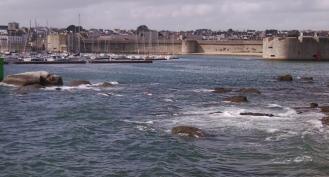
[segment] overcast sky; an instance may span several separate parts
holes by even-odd
[[[152,29],[187,30],[191,29],[208,28],[216,30],[225,30],[229,28],[244,30],[245,29],[260,29],[260,30],[272,28],[279,29],[318,29],[329,30],[329,0],[0,0],[0,21],[3,25],[10,21],[17,21],[23,26],[28,26],[30,19],[34,25],[35,18],[40,25],[46,26],[48,20],[50,27],[65,27],[71,24],[78,24],[78,14],[81,14],[81,24],[87,28],[111,28],[134,29],[139,25],[144,24],[148,26]]]

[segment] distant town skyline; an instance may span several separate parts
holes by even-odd
[[[152,29],[161,30],[191,30],[203,28],[207,28],[215,30],[224,30],[229,28],[242,30],[251,29],[261,30],[270,29],[328,30],[329,26],[328,20],[329,14],[329,0],[323,0],[249,0],[205,0],[201,1],[197,0],[167,0],[163,1],[145,0],[56,0],[1,0],[0,5],[1,14],[0,19],[3,25],[13,21],[19,22],[23,26],[28,26],[31,20],[33,26],[36,20],[40,26],[61,27],[66,27],[71,24],[78,25],[79,13],[81,17],[81,25],[87,28],[101,28],[112,29],[116,28],[127,29],[135,29],[140,25],[144,24],[148,26]]]

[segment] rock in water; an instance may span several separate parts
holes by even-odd
[[[301,80],[308,81],[313,81],[314,80],[313,77],[301,77]]]
[[[108,82],[103,82],[105,83],[102,83],[99,87],[107,88],[112,87],[113,87],[113,84],[112,84]]]
[[[325,117],[321,119],[322,124],[328,126],[329,126],[329,117]]]
[[[290,75],[283,75],[285,76],[280,76],[278,77],[278,81],[293,81],[293,77]]]
[[[38,71],[36,72],[29,72],[12,75],[7,76],[3,81],[4,83],[17,86],[25,86],[30,85],[39,84],[43,86],[59,86],[63,85],[63,81],[61,77],[56,75],[50,74],[48,72],[44,71]]]
[[[235,103],[241,103],[248,102],[248,101],[247,97],[243,96],[233,96],[235,97],[231,97],[224,100],[230,102]]]
[[[310,107],[313,108],[318,108],[320,106],[316,103],[310,103]]]
[[[213,92],[213,93],[224,94],[222,93],[227,93],[232,91],[232,89],[228,88],[215,88]]]
[[[322,107],[321,108],[321,112],[326,113],[324,114],[329,114],[329,106],[324,106]]]
[[[258,90],[254,88],[242,88],[244,89],[240,89],[239,92],[245,94],[260,94],[262,93]]]
[[[72,80],[74,81],[70,81],[69,86],[74,87],[80,86],[83,85],[90,85],[92,84],[88,81],[82,80]]]
[[[274,115],[272,114],[258,113],[252,113],[246,112],[248,113],[240,113],[240,115],[247,116],[257,116],[270,117],[274,117]]]
[[[40,80],[40,84],[48,87],[49,86],[61,86],[63,85],[63,81],[62,77],[61,77],[57,75],[49,75],[45,78],[41,77]]]
[[[174,127],[172,130],[172,134],[176,135],[185,136],[196,138],[205,137],[206,135],[201,129],[193,127],[187,126],[177,126],[179,127]]]

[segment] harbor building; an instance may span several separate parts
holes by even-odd
[[[56,33],[52,33],[54,34],[49,34],[47,37],[47,51],[52,52],[67,52],[67,36],[66,34]]]

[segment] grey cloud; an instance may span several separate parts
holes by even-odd
[[[17,21],[24,25],[28,25],[30,20],[36,19],[41,25],[45,25],[48,19],[50,26],[64,27],[70,24],[77,24],[78,20],[78,14],[80,13],[83,26],[101,28],[121,28],[130,29],[135,28],[141,24],[145,24],[154,29],[161,29],[184,30],[200,28],[223,29],[231,28],[240,29],[264,29],[268,28],[287,29],[329,29],[329,24],[326,19],[329,15],[329,0],[323,0],[233,0],[164,0],[160,1],[156,0],[55,0],[1,0],[0,5],[1,14],[0,19],[1,23],[6,23],[10,21]]]

